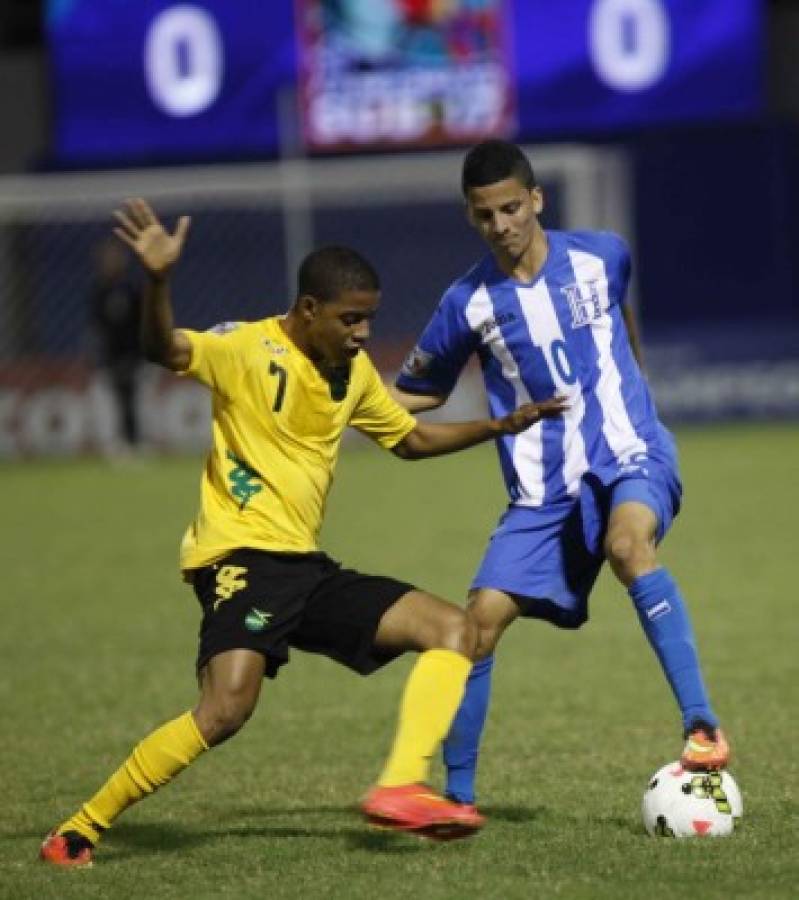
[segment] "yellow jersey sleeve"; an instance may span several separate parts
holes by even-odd
[[[375,367],[365,354],[361,353],[358,360],[360,369],[359,378],[362,388],[357,405],[354,409],[348,424],[367,435],[378,443],[385,449],[391,449],[416,427],[416,420],[390,396]]]
[[[244,326],[237,323],[227,323],[208,331],[200,332],[187,329],[180,329],[191,343],[191,358],[188,368],[179,374],[194,378],[224,396],[230,397],[240,382],[243,371],[243,343],[246,339]]]

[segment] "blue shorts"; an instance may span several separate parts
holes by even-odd
[[[639,473],[606,484],[589,473],[582,480],[579,496],[542,507],[509,506],[495,530],[471,587],[498,589],[513,596],[520,606],[524,616],[544,619],[561,628],[578,628],[588,619],[588,597],[604,561],[603,542],[610,510],[624,502],[637,501],[651,507],[657,518],[657,542],[664,537],[680,508],[681,486],[676,469],[648,460],[646,474]]]

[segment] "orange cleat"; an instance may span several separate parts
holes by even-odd
[[[75,831],[69,831],[62,834],[51,831],[40,847],[40,859],[45,862],[62,867],[89,867],[93,865],[92,857],[94,846],[90,841]]]
[[[727,767],[730,755],[730,749],[724,734],[720,728],[715,728],[703,722],[696,722],[686,735],[687,740],[680,761],[681,766],[688,771],[718,770]]]
[[[485,817],[480,815],[475,804],[469,803],[464,803],[456,800],[452,800],[448,796],[447,799],[454,803],[461,809],[467,812],[471,815],[478,816],[485,822]]]
[[[470,805],[456,803],[445,799],[423,783],[388,787],[374,786],[361,804],[362,811],[372,825],[400,831],[404,831],[437,840],[451,840],[470,836],[481,829],[486,820]]]

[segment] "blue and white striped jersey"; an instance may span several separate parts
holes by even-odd
[[[569,410],[560,418],[544,420],[517,436],[503,436],[497,443],[504,477],[512,503],[534,507],[578,495],[581,477],[589,470],[606,484],[646,468],[647,458],[671,462],[673,450],[672,438],[658,420],[650,393],[632,352],[621,310],[630,276],[630,253],[621,238],[609,232],[547,232],[549,251],[543,268],[529,284],[508,279],[489,254],[446,291],[435,313],[406,362],[397,381],[398,388],[411,393],[449,395],[472,352],[480,361],[492,416],[502,417],[527,400],[541,401],[557,394],[568,398]]]

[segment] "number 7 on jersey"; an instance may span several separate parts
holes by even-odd
[[[278,412],[281,410],[285,394],[287,377],[287,370],[273,361],[270,361],[269,371],[270,375],[276,375],[278,379],[278,385],[276,394],[272,409],[273,412]]]

